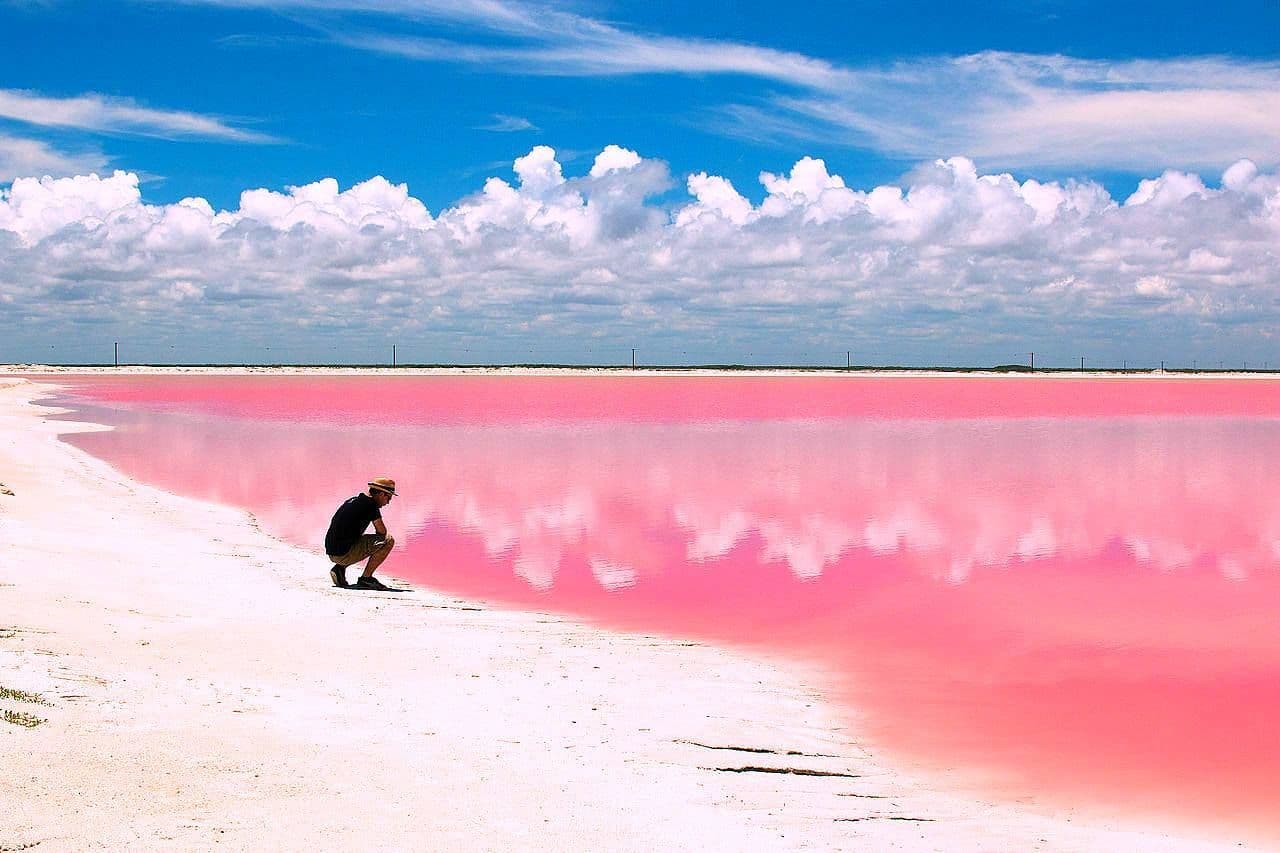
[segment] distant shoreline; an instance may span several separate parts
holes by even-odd
[[[122,375],[248,375],[264,374],[297,375],[569,375],[654,376],[795,376],[910,377],[966,377],[1075,378],[1280,379],[1280,369],[1239,370],[1184,368],[1051,368],[1004,365],[993,367],[943,367],[861,366],[841,367],[713,365],[659,366],[531,364],[476,365],[418,364],[399,365],[359,364],[102,364],[66,365],[17,363],[0,365],[0,374],[27,375],[117,374]]]

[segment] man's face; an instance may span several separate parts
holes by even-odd
[[[373,496],[379,507],[380,508],[384,507],[391,502],[393,496],[381,490],[375,489],[373,492]]]

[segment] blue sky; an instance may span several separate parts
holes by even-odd
[[[546,342],[608,362],[601,337],[676,359],[821,361],[852,347],[874,362],[1007,361],[1024,349],[1150,362],[1184,353],[1269,361],[1275,307],[1269,182],[1280,156],[1279,4],[926,3],[538,4],[473,0],[231,0],[96,2],[0,0],[6,48],[0,79],[0,220],[9,272],[0,274],[0,308],[34,331],[7,358],[45,358],[49,335],[172,338],[158,353],[179,353],[177,328],[193,359],[258,360],[263,346],[246,317],[273,305],[277,350],[300,360],[332,357],[315,332],[402,339],[408,352],[445,359],[502,358],[507,351],[562,361]],[[335,317],[327,269],[264,273],[252,297],[227,243],[246,233],[240,193],[262,187],[311,210],[288,189],[334,177],[340,192],[376,176],[403,185],[431,219],[396,218],[396,243],[364,246],[377,257],[344,260],[347,316]],[[133,208],[160,230],[165,209],[193,196],[209,202],[207,266],[163,229],[143,239],[110,217]],[[136,177],[136,187],[59,183],[19,211],[23,179],[98,174],[104,180],[117,169]],[[1040,185],[1094,187],[1108,198],[1046,212],[1030,200]],[[316,242],[340,240],[308,217],[276,209],[255,221],[283,242],[300,223]],[[540,189],[512,175],[514,161],[553,148],[556,180]],[[722,178],[755,212],[711,200],[695,196],[689,176]],[[823,160],[811,190],[762,182],[762,172],[786,178],[804,157]],[[881,186],[921,190],[901,214],[859,199]],[[715,256],[739,241],[775,251],[743,270]],[[1140,200],[1175,198],[1165,213],[1122,209],[1144,180],[1166,180]],[[689,254],[675,293],[668,266],[634,272],[675,245]],[[518,190],[518,222],[481,188],[494,176]],[[88,221],[108,223],[112,268],[83,237]],[[587,175],[609,145],[634,153],[637,162]],[[1221,175],[1244,158],[1256,168],[1235,194],[1226,192]],[[672,230],[689,204],[715,214],[694,232]],[[357,217],[334,214],[356,233],[391,200],[381,194]],[[1009,174],[1012,202],[991,196],[981,177]],[[372,303],[390,292],[400,306],[392,329]],[[1162,257],[1132,254],[1143,240],[1173,247]],[[566,226],[567,196],[579,199],[587,218]],[[938,173],[930,164],[950,157],[973,165],[972,181],[960,164]],[[932,187],[945,187],[947,217],[928,203]],[[461,228],[468,208],[497,217]],[[54,275],[46,261],[82,253]],[[466,240],[494,240],[487,258]],[[432,231],[449,230],[453,244],[435,245]],[[192,294],[159,307],[172,288]],[[1087,229],[1089,253],[1069,234]],[[737,230],[712,235],[711,220]]]

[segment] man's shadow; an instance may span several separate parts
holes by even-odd
[[[402,593],[415,592],[410,588],[399,588],[388,586],[382,589],[372,588],[362,588],[353,583],[346,588],[348,591],[370,593]]]

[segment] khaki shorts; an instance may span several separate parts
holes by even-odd
[[[346,567],[364,560],[385,546],[388,538],[377,534],[365,534],[343,555],[326,555],[334,564]]]

